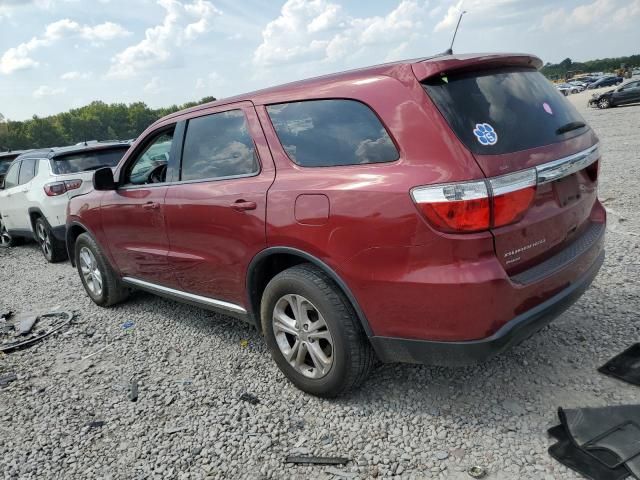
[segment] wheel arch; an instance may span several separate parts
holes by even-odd
[[[348,299],[354,309],[362,327],[368,337],[374,335],[364,313],[350,289],[338,274],[328,265],[317,257],[302,250],[290,247],[269,247],[256,255],[252,260],[248,268],[246,279],[246,289],[248,297],[248,308],[251,318],[257,329],[261,332],[260,311],[260,303],[262,295],[267,284],[274,276],[290,267],[303,263],[312,263],[325,272],[338,286]]]
[[[74,268],[76,266],[75,261],[75,244],[78,237],[83,233],[88,233],[93,236],[93,234],[84,225],[77,221],[73,221],[67,226],[66,233],[66,245],[67,253],[71,264]]]

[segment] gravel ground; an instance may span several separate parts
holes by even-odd
[[[7,478],[162,478],[334,478],[336,471],[345,477],[470,478],[465,471],[472,465],[484,466],[490,479],[570,479],[579,478],[548,456],[547,428],[557,423],[556,408],[611,405],[638,402],[639,389],[596,373],[597,366],[639,339],[640,220],[639,151],[640,105],[603,111],[586,109],[588,94],[570,96],[600,136],[605,156],[601,171],[601,197],[611,212],[606,263],[594,284],[581,300],[549,327],[510,352],[483,365],[458,369],[403,365],[378,366],[364,386],[346,398],[329,401],[307,396],[290,385],[272,362],[259,335],[248,326],[228,318],[144,294],[137,294],[127,303],[107,311],[91,304],[75,271],[68,264],[46,265],[34,244],[0,253],[0,310],[26,311],[59,307],[76,310],[77,316],[71,328],[30,348],[0,358],[0,373],[16,372],[19,379],[0,391],[0,474]],[[284,465],[284,456],[295,452],[349,457],[352,461],[342,467]],[[132,375],[139,379],[139,400],[134,403],[127,399],[127,384]],[[251,392],[261,400],[256,406],[238,400],[243,392]],[[102,427],[88,424],[103,420]]]

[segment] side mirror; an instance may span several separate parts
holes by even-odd
[[[99,191],[103,191],[116,190],[116,185],[113,175],[113,171],[108,167],[104,167],[99,169],[94,172],[93,181],[93,186],[95,190]]]

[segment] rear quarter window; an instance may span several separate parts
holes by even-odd
[[[588,127],[575,128],[563,133],[561,128],[573,123],[585,123],[579,113],[545,77],[536,70],[504,69],[435,77],[422,83],[426,91],[458,137],[473,153],[485,155],[510,153],[556,143],[584,133]]]
[[[322,167],[380,163],[397,161],[399,153],[386,130],[378,118],[369,107],[355,100],[334,100],[317,100],[287,103],[268,106],[267,110],[282,146],[293,162],[304,167]]]

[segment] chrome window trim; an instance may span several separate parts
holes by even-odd
[[[145,281],[130,277],[124,277],[122,280],[127,283],[149,290],[172,295],[181,298],[203,304],[243,314],[247,313],[246,309],[238,305],[232,303],[219,300],[194,294],[174,289],[160,285]]]
[[[540,165],[536,167],[538,185],[546,184],[575,173],[589,166],[600,158],[599,143],[583,151],[557,160]]]

